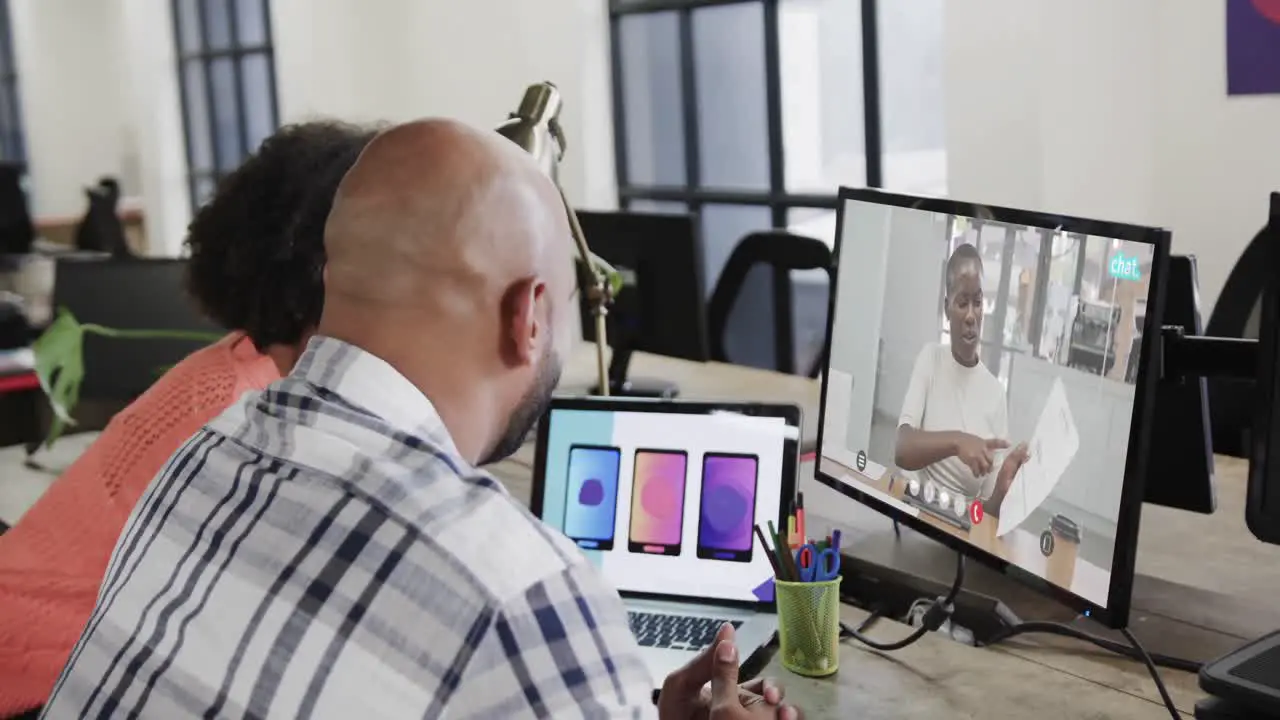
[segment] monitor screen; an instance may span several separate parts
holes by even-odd
[[[1155,244],[1071,231],[1055,222],[1044,227],[983,219],[937,209],[965,207],[933,200],[927,209],[842,196],[837,282],[833,306],[831,349],[824,390],[819,474],[858,490],[869,504],[892,507],[940,537],[939,532],[1041,578],[1097,607],[1107,608],[1137,399],[1144,331],[1155,258]]]
[[[581,548],[621,593],[682,596],[748,603],[767,603],[773,601],[772,568],[753,534],[754,525],[780,521],[784,492],[789,497],[795,485],[783,477],[794,471],[799,411],[789,417],[774,413],[748,415],[707,406],[667,403],[682,410],[668,412],[633,401],[612,402],[594,409],[592,401],[557,400],[540,424],[534,510],[547,524],[562,531]]]

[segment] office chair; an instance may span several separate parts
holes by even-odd
[[[21,186],[23,166],[16,163],[0,163],[0,254],[25,254],[30,252],[34,239],[35,232],[28,208],[26,195]]]
[[[118,183],[114,178],[104,177],[96,185],[85,190],[88,201],[88,208],[85,216],[77,227],[75,239],[77,249],[84,251],[106,252],[115,257],[131,257],[133,253],[128,246],[124,226],[118,215],[120,192]]]
[[[823,269],[827,277],[827,288],[821,306],[825,314],[834,285],[834,270],[832,253],[827,244],[819,240],[782,231],[768,231],[749,234],[739,242],[725,265],[709,302],[708,312],[711,358],[718,361],[734,362],[728,347],[732,311],[760,289],[748,280],[756,269],[767,271],[772,280],[772,302],[773,370],[796,375],[799,364],[795,347],[796,326],[793,305],[795,285],[791,275],[793,271]],[[825,319],[821,324],[821,349],[817,357],[811,358],[803,372],[809,377],[817,377],[829,348]],[[763,318],[751,317],[752,322],[764,322]]]

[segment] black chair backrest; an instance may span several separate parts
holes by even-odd
[[[25,254],[31,251],[35,233],[27,204],[27,197],[21,186],[22,166],[15,163],[0,163],[0,254]]]
[[[1271,228],[1268,224],[1251,240],[1234,265],[1216,302],[1205,330],[1205,335],[1213,337],[1257,338],[1261,299],[1271,264],[1268,260],[1272,245]],[[1208,386],[1213,444],[1215,453],[1248,458],[1254,399],[1257,391],[1252,380],[1225,378],[1208,378]],[[1280,198],[1273,198],[1273,204],[1280,203]]]
[[[744,290],[750,292],[755,289],[748,286],[748,277],[756,267],[766,268],[772,280],[772,313],[774,369],[780,372],[797,374],[792,271],[823,269],[827,275],[827,296],[822,303],[823,312],[828,306],[827,298],[834,287],[834,270],[831,248],[820,240],[783,231],[768,231],[750,234],[742,239],[732,253],[722,271],[709,303],[710,348],[712,360],[732,362],[727,346],[730,316],[736,305],[743,300]],[[821,352],[803,372],[811,377],[816,377],[829,351],[829,339],[826,335],[824,321]]]
[[[86,189],[88,208],[84,217],[77,227],[75,240],[77,249],[84,251],[106,252],[116,257],[127,257],[133,255],[127,244],[124,226],[118,214],[118,208],[120,196],[118,184],[112,178],[104,178],[98,185]]]

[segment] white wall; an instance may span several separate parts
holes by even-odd
[[[31,169],[33,212],[38,215],[71,215],[83,212],[87,203],[83,189],[105,174],[119,174],[126,161],[129,128],[123,95],[118,12],[112,2],[87,2],[83,0],[13,0],[9,3],[16,65],[19,69],[20,101]],[[56,45],[46,39],[58,38]]]
[[[1166,226],[1174,231],[1174,250],[1199,255],[1203,303],[1208,311],[1240,251],[1266,220],[1267,193],[1280,187],[1280,96],[1227,97],[1225,79],[1225,4],[1200,0],[1072,0],[967,0],[962,11],[946,13],[946,103],[949,192],[953,197]]]
[[[564,123],[570,147],[560,176],[572,201],[584,207],[612,208],[616,202],[605,3],[595,0],[473,0],[451,3],[410,0],[272,0],[278,102],[283,123],[325,114],[357,121],[402,120],[431,115],[451,116],[480,125],[496,125],[514,110],[526,85],[547,79],[558,84],[565,96]],[[36,215],[76,215],[84,211],[82,186],[109,172],[122,177],[126,194],[142,195],[152,253],[178,253],[189,216],[186,165],[169,0],[11,0]]]

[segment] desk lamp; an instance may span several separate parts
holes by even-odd
[[[558,180],[558,167],[565,150],[565,139],[558,118],[562,103],[560,92],[551,82],[543,82],[528,87],[518,108],[497,130],[500,134],[514,142],[535,158],[538,164],[554,183],[561,197],[576,247],[579,289],[585,293],[594,318],[598,389],[600,395],[609,395],[609,380],[606,357],[606,321],[608,306],[621,287],[622,276],[602,259],[591,253],[575,213],[570,205]]]

